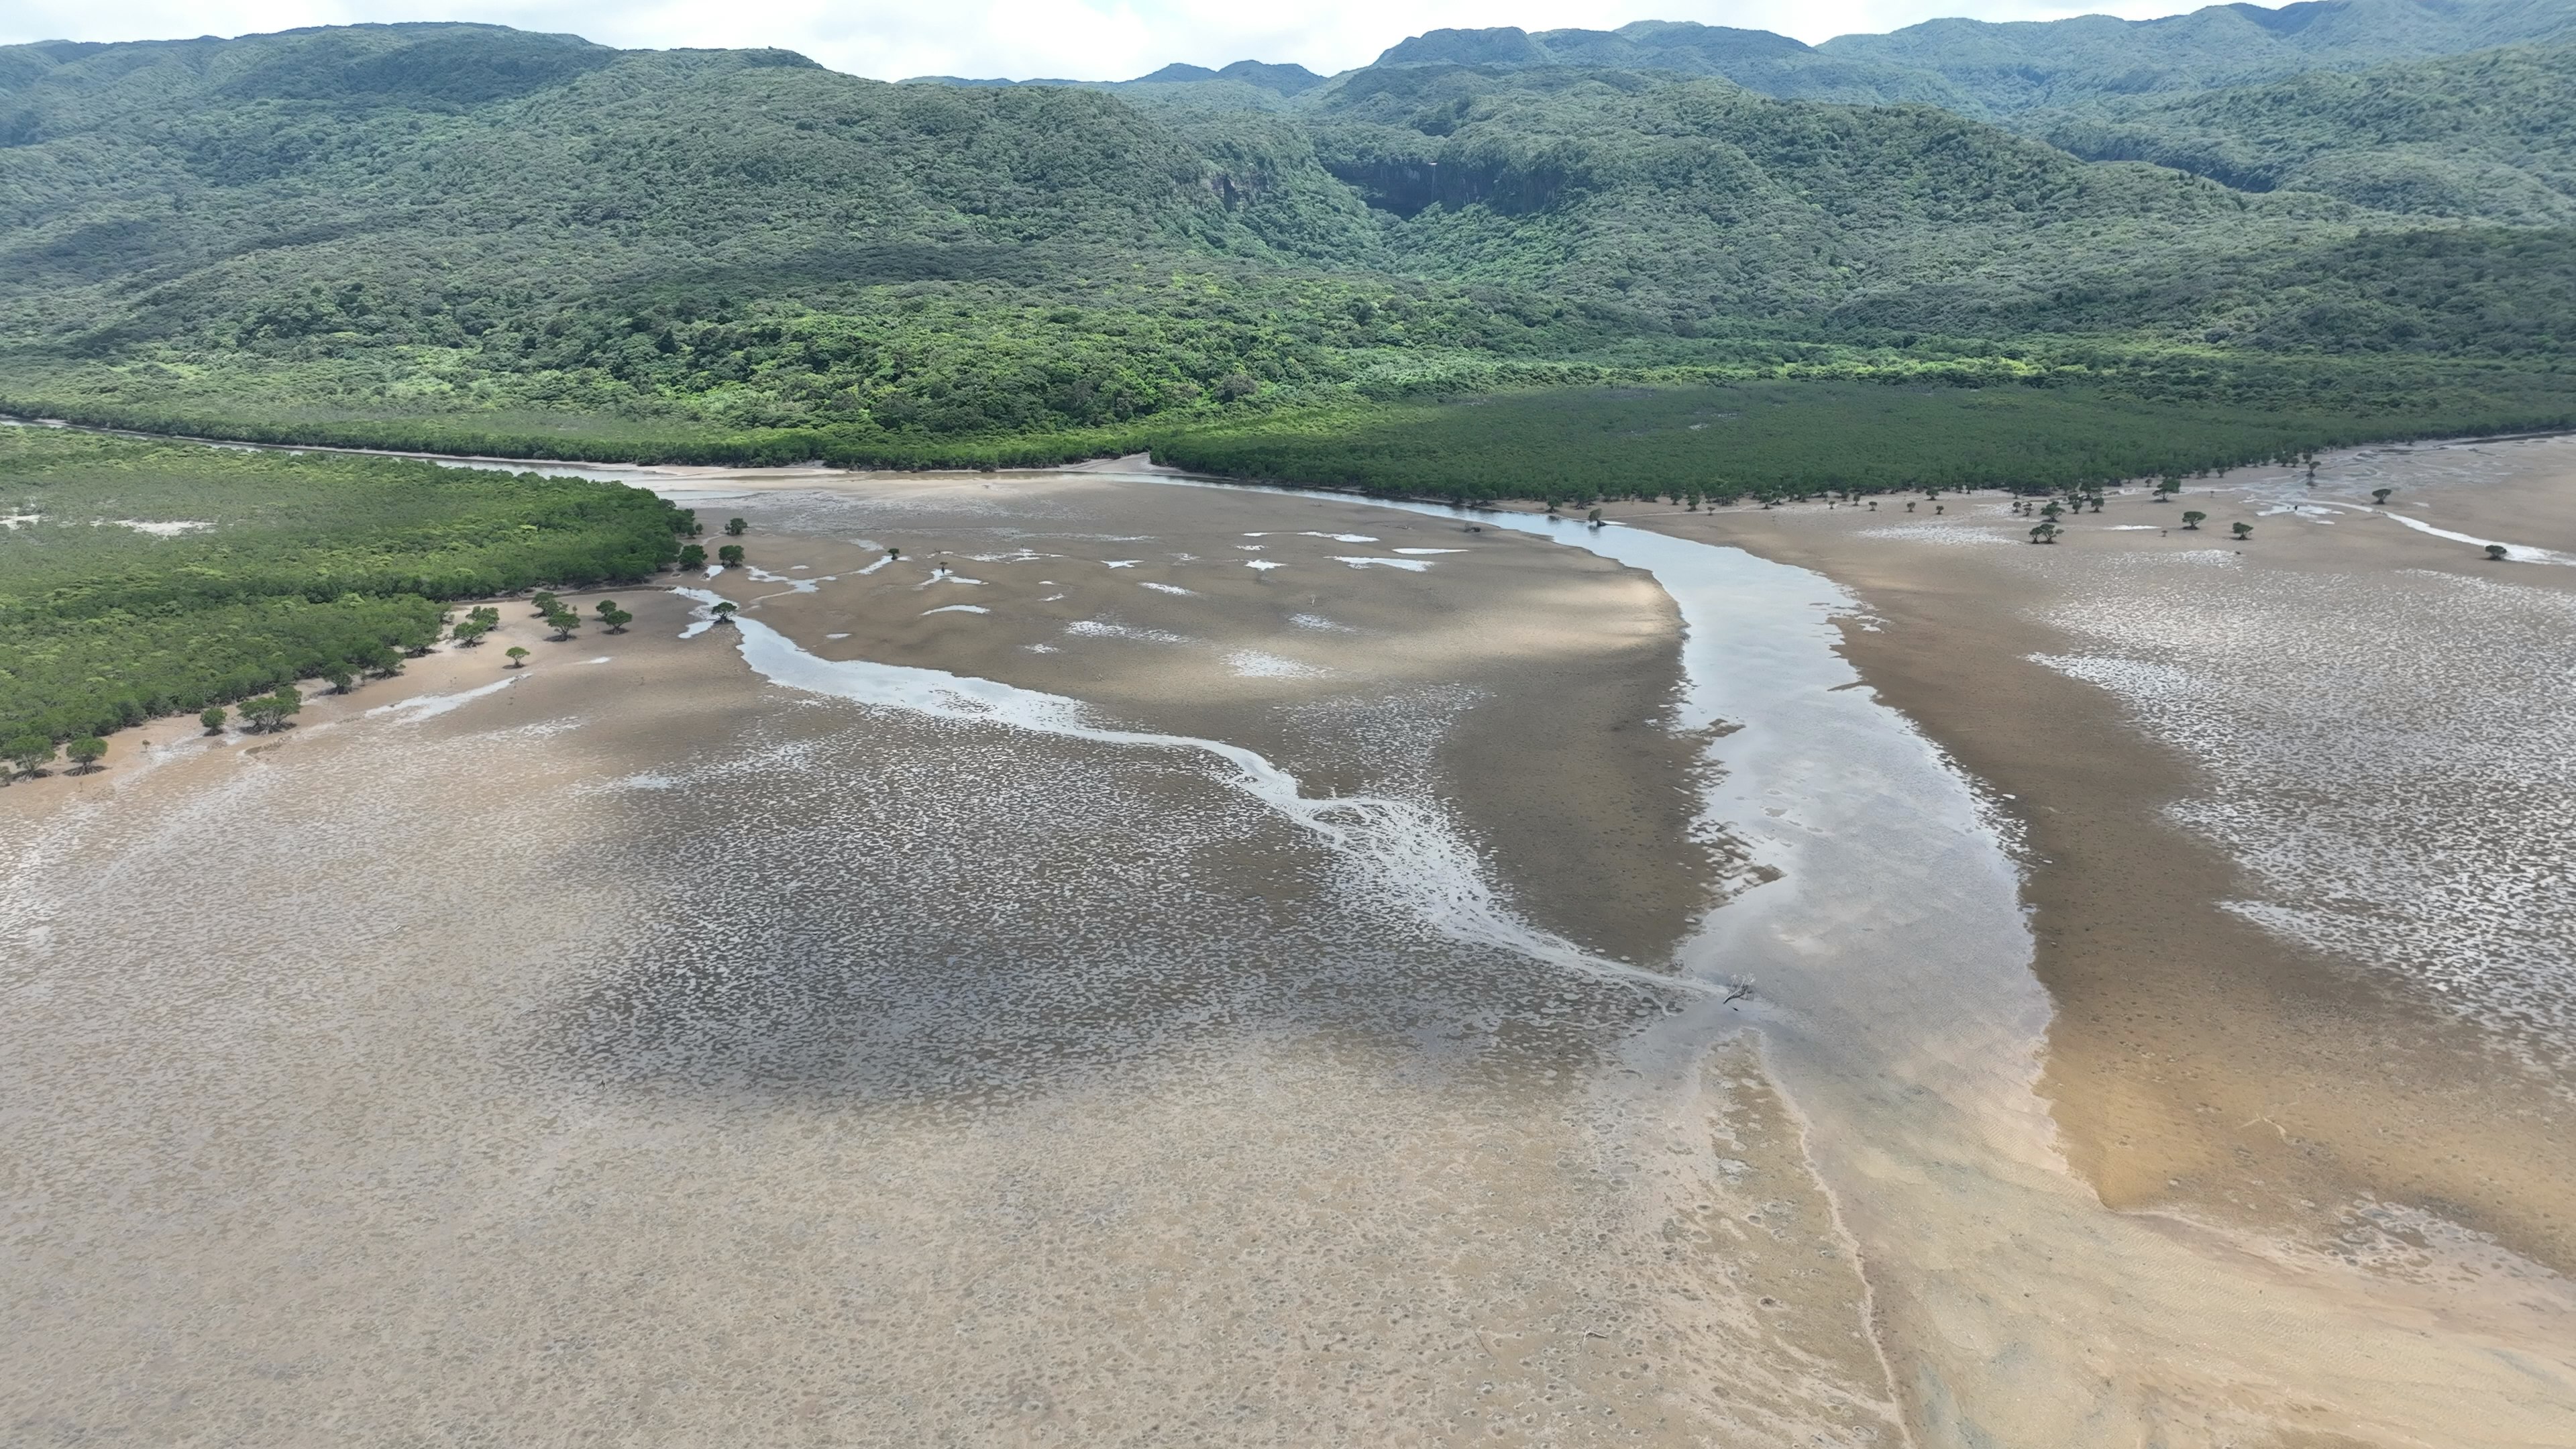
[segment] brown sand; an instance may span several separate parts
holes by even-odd
[[[1605,1149],[1527,1073],[1470,1089],[1367,1037],[1259,1042],[1207,1074],[1171,1073],[906,1123],[801,1103],[559,1092],[508,1055],[519,998],[569,954],[716,901],[620,894],[587,863],[654,825],[717,856],[770,748],[904,749],[901,729],[757,685],[718,636],[680,643],[676,600],[636,594],[633,636],[542,644],[523,682],[413,727],[349,717],[409,695],[497,681],[507,637],[307,711],[302,728],[257,744],[113,753],[109,773],[0,791],[14,826],[88,817],[112,828],[58,868],[93,916],[47,924],[106,979],[39,978],[13,1048],[59,1136],[12,1186],[49,1297],[13,1301],[8,1328],[34,1367],[8,1414],[47,1433],[241,1438],[289,1421],[299,1443],[575,1421],[624,1439],[1021,1440],[1864,1442],[1897,1434],[1855,1261],[1751,1052],[1722,1046],[1672,1121]],[[810,648],[935,665],[1083,697],[1138,725],[1249,744],[1326,789],[1415,789],[1453,800],[1526,910],[1575,938],[1653,960],[1693,909],[1710,871],[1671,863],[1683,751],[1647,730],[1633,750],[1590,747],[1660,713],[1672,687],[1670,607],[1632,575],[1566,548],[1483,533],[1421,575],[1330,560],[1458,543],[1444,525],[1341,504],[1008,481],[1052,517],[975,517],[982,480],[839,480],[834,493],[886,500],[885,527],[821,526],[838,504],[777,495],[704,508],[753,517],[753,562],[790,578],[835,576],[809,595],[729,573],[718,585]],[[2062,648],[2047,580],[2000,572],[1995,555],[1855,536],[1888,515],[1791,510],[1648,521],[1817,567],[1864,592],[1880,624],[1848,635],[1867,677],[2016,803],[2031,840],[2043,969],[2059,1006],[2046,1085],[2070,1148],[2107,1200],[2326,1229],[2358,1193],[2418,1201],[2548,1259],[2566,1140],[2473,1045],[2413,1004],[2220,912],[2235,869],[2156,810],[2193,787],[2187,764],[2138,740],[2113,700],[2024,658]],[[317,847],[309,856],[226,844],[201,878],[173,873],[188,841],[150,837],[241,780],[285,771],[274,828]],[[2457,545],[2319,533],[2273,518],[2260,538],[2280,567],[2459,566]],[[959,563],[980,585],[930,582],[923,553],[1006,553],[1023,546],[1067,558]],[[905,545],[907,564],[858,579],[862,536]],[[203,934],[278,943],[251,975]],[[2165,541],[2079,530],[2064,556]],[[112,1209],[69,1218],[42,1208],[37,1184]],[[603,794],[623,774],[691,780],[671,793]],[[1290,566],[1266,574],[1214,562],[1243,542]],[[1249,652],[1330,673],[1237,672]]]
[[[1330,794],[1389,789],[1417,794],[1434,774],[1520,910],[1535,923],[1618,959],[1657,965],[1707,905],[1722,867],[1691,841],[1693,742],[1665,728],[1679,681],[1677,611],[1648,575],[1541,540],[1337,501],[1049,475],[715,478],[708,486],[742,493],[699,508],[707,522],[746,517],[748,561],[768,574],[831,580],[806,593],[730,572],[709,585],[819,656],[924,665],[1089,701],[1108,716],[1156,731],[1248,746]],[[862,576],[887,544],[904,551],[900,560]],[[1427,565],[1423,570],[1340,562],[1351,557]]]
[[[2347,1247],[2384,1234],[2354,1211],[2376,1201],[2424,1208],[2564,1272],[2576,1264],[2576,1115],[2480,1035],[2397,983],[2289,942],[2220,906],[2250,893],[2241,867],[2215,844],[2174,824],[2166,808],[2203,787],[2194,761],[2143,732],[2115,696],[2032,660],[2078,647],[2053,621],[2087,584],[2072,559],[2226,546],[2231,521],[2254,521],[2246,566],[2316,576],[2432,570],[2556,590],[2576,586],[2576,569],[2487,564],[2476,548],[2346,514],[2334,525],[2259,510],[2239,490],[2283,473],[2197,482],[2187,498],[2161,506],[2137,490],[2077,519],[2053,549],[1942,546],[1887,532],[1934,521],[1928,501],[1909,518],[1898,500],[1876,510],[1815,504],[1702,512],[1632,506],[1610,510],[1625,522],[1745,549],[1823,573],[1857,592],[1871,617],[1845,626],[1845,650],[1868,682],[2005,799],[2026,835],[2038,970],[2056,1006],[2044,1083],[2072,1160],[2113,1208],[2173,1207]],[[2441,493],[2442,526],[2548,547],[2576,549],[2576,447],[2561,444],[2495,484]],[[2103,524],[2174,524],[2185,507],[2211,514],[2202,532],[2106,531]],[[1990,493],[1944,499],[1950,520],[1999,501]],[[1988,519],[2016,533],[2036,519]],[[2364,503],[2349,487],[2324,496]]]
[[[1720,1053],[1677,1119],[1601,1140],[1594,1097],[1561,1045],[1480,1048],[1512,1071],[1443,1067],[1444,1002],[1426,1040],[1189,1017],[1146,1050],[1016,1095],[973,1085],[907,1105],[826,1081],[702,1083],[619,1047],[618,1004],[652,999],[681,925],[815,870],[820,846],[911,811],[936,827],[886,863],[943,865],[937,828],[981,832],[1014,788],[938,731],[760,683],[719,632],[683,642],[684,600],[625,590],[633,631],[554,642],[513,602],[490,643],[413,660],[403,677],[311,702],[293,730],[210,742],[175,720],[119,736],[106,771],[0,790],[16,896],[0,947],[12,996],[8,1262],[0,1420],[31,1439],[306,1444],[590,1435],[628,1443],[1873,1443],[1896,1432],[1891,1390],[1867,1339],[1854,1260],[1750,1051]],[[1058,657],[962,647],[934,662],[1068,684],[1138,722],[1275,747],[1282,762],[1341,786],[1539,777],[1600,826],[1467,813],[1556,920],[1649,957],[1697,902],[1691,871],[1635,855],[1617,797],[1671,788],[1663,745],[1608,754],[1582,745],[1659,710],[1670,687],[1671,613],[1630,577],[1570,550],[1493,539],[1421,576],[1295,560],[1266,586],[1167,560],[1168,596],[1094,566],[1083,613],[1205,641],[1163,647],[1012,622],[1063,564],[972,565],[984,587],[891,578],[759,606],[801,637],[879,619],[889,651],[972,620],[1099,651],[1075,674]],[[895,884],[843,874],[717,947],[747,969],[778,940],[837,931],[838,902]],[[797,833],[837,780],[947,753],[948,783]],[[1095,870],[1139,845],[1136,821],[1099,821],[1106,844],[1060,830],[997,868]],[[1300,844],[1265,836],[1234,847],[1288,922],[1329,904],[1293,885]],[[1007,763],[1077,792],[1136,761],[1014,738]],[[1241,805],[1196,772],[1173,770],[1134,801],[1175,827]],[[837,557],[763,526],[749,540],[765,565],[828,573]],[[1481,998],[1568,988],[1488,960],[1465,983]],[[1332,673],[1236,677],[1222,661],[1254,645]],[[1209,498],[1227,523],[1278,522],[1279,503]],[[987,602],[993,616],[923,616],[943,588]],[[1312,607],[1359,632],[1283,631],[1275,616]],[[1464,746],[1441,732],[1458,712],[1502,719]],[[510,684],[435,714],[443,695]]]

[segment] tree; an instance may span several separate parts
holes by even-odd
[[[19,774],[38,776],[44,772],[44,767],[54,758],[56,746],[52,740],[42,735],[28,733],[13,738],[6,747],[7,758]]]
[[[2242,541],[2248,538],[2253,530],[2253,525],[2243,521],[2238,521],[2231,524],[2235,540]]]
[[[681,548],[677,562],[677,567],[684,570],[693,570],[703,568],[706,562],[707,556],[705,549],[700,545],[690,544]]]
[[[546,615],[545,623],[554,631],[553,639],[558,642],[570,639],[574,631],[582,622],[578,614],[567,608],[559,607]]]
[[[2183,525],[2186,530],[2197,530],[2200,523],[2207,518],[2207,513],[2198,511],[2187,511],[2182,515]]]
[[[487,606],[478,606],[471,610],[465,620],[455,625],[451,635],[461,647],[474,647],[480,644],[485,636],[499,625],[500,618],[498,610]]]
[[[559,604],[559,596],[551,591],[539,590],[530,597],[533,616],[541,618],[546,617],[556,610]]]
[[[222,706],[212,706],[199,713],[199,720],[207,735],[221,734],[226,722],[227,712]]]
[[[2041,517],[2052,522],[2060,516],[2064,510],[2056,500],[2052,499],[2040,510]]]
[[[738,607],[730,601],[720,601],[712,606],[712,614],[718,623],[730,623]]]
[[[2506,545],[2491,543],[2484,546],[2485,555],[2489,561],[2503,561],[2507,556],[2508,550]]]
[[[381,677],[392,677],[400,674],[404,671],[403,656],[388,646],[378,646],[366,653],[362,660],[364,669]]]
[[[2395,489],[2388,487],[2383,487],[2372,490],[2371,496],[2375,504],[2384,506]]]
[[[256,732],[269,732],[284,728],[287,717],[300,712],[302,701],[301,692],[292,686],[280,686],[273,694],[244,701],[240,707],[242,715],[251,722],[250,728]]]
[[[720,563],[728,567],[740,566],[744,562],[745,552],[740,545],[724,545],[719,548],[717,556]]]
[[[601,619],[607,626],[607,633],[618,634],[625,632],[626,625],[631,622],[634,616],[629,612],[616,607],[612,604],[603,603],[599,611]]]
[[[354,681],[354,675],[346,666],[334,665],[323,672],[322,677],[332,685],[333,693],[345,695],[351,691]]]
[[[2056,540],[2059,529],[2053,522],[2044,521],[2030,530],[2031,541],[2035,544],[2053,544]]]
[[[511,662],[508,668],[520,668],[524,666],[524,661],[530,654],[529,650],[521,646],[512,646],[504,652]]]
[[[747,521],[741,517],[737,516],[729,519],[724,526],[724,531],[727,536],[739,537],[744,535],[747,529]]]
[[[894,546],[887,549],[887,555],[890,560],[899,561],[902,555],[902,549],[898,546]]]
[[[96,736],[86,736],[71,741],[64,751],[74,764],[74,773],[85,774],[95,771],[98,767],[98,762],[107,752],[108,746],[105,740]]]

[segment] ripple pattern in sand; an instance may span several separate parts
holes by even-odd
[[[2042,662],[2119,694],[2151,728],[2199,761],[2209,785],[2173,808],[2182,823],[2224,844],[2251,869],[2262,890],[2232,908],[2293,940],[2418,981],[2456,1010],[2486,1024],[2529,1059],[2566,1066],[2576,1033],[2576,902],[2564,885],[2576,876],[2576,690],[2576,600],[2560,592],[2425,571],[2373,576],[2194,569],[2187,584],[2164,559],[2138,556],[2086,562],[2094,586],[2056,618],[2096,647]]]

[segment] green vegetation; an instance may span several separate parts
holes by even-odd
[[[2073,377],[2149,397],[2243,382],[2227,405],[2353,395],[2349,357],[2557,368],[2576,329],[2576,237],[2554,206],[2557,52],[2504,53],[2209,96],[2187,88],[2430,55],[2550,34],[2551,19],[2512,6],[2333,0],[2286,20],[2235,6],[2150,24],[1936,25],[1811,50],[1773,36],[1670,25],[1545,35],[1466,67],[1425,52],[1315,86],[1253,70],[1125,88],[891,86],[831,73],[779,51],[636,53],[477,25],[365,26],[219,41],[0,47],[0,410],[161,432],[518,456],[755,463],[1034,465],[1127,450],[1194,428],[1227,433],[1479,392],[1808,379],[1942,383]],[[2139,155],[2237,158],[2205,176],[2128,161],[2092,163],[1978,120],[2050,101],[2015,124],[2111,127]],[[1743,55],[1843,78],[1791,93],[1939,103],[1854,106],[1770,98],[1677,57]],[[2356,181],[2365,132],[2381,169],[2466,157],[2440,192]],[[2435,106],[2443,89],[2492,83],[2500,99]],[[1869,95],[1874,66],[1915,78]]]
[[[1600,66],[1722,76],[1755,91],[1778,97],[1873,103],[1926,102],[1977,116],[2006,115],[2039,106],[2064,107],[2138,95],[2242,85],[2308,71],[2353,69],[2386,61],[2448,55],[2576,31],[2576,16],[2562,6],[2429,0],[2326,0],[2274,10],[2232,4],[2136,23],[2099,15],[2045,24],[1940,19],[1883,35],[1845,35],[1813,47],[1767,32],[1645,20],[1610,31],[1571,29],[1530,34],[1513,27],[1436,31],[1406,41],[1381,55],[1379,66],[1450,64],[1506,69]]]
[[[32,776],[41,774],[57,753],[57,745],[55,741],[40,734],[24,733],[11,737],[6,747],[6,756],[15,774]]]
[[[1463,501],[1512,499],[1673,498],[1679,501],[1998,486],[2043,493],[2131,478],[2187,476],[2361,441],[2576,424],[2576,377],[2543,378],[2544,387],[2501,373],[2484,392],[2466,378],[2445,386],[2402,386],[2356,400],[2275,396],[2253,403],[2117,392],[2099,384],[1973,388],[1817,382],[1535,391],[1359,409],[1339,414],[1272,414],[1231,426],[1200,428],[1155,440],[1156,460],[1203,471]],[[2242,380],[2210,390],[2225,395],[2262,389]]]
[[[399,651],[426,647],[442,631],[442,600],[510,592],[542,581],[577,586],[645,578],[673,558],[683,515],[649,494],[619,485],[362,457],[283,454],[101,437],[55,429],[0,427],[0,512],[16,520],[0,532],[0,737],[29,732],[56,741],[112,730],[154,716],[240,700],[245,718],[267,723],[254,696],[300,678],[400,669]]]
[[[2559,43],[2387,66],[2354,74],[2316,73],[2263,86],[2097,106],[2079,114],[2034,116],[2025,124],[2053,144],[2085,159],[2142,160],[2190,172],[2251,192],[2310,191],[2389,213],[2436,215],[2562,227],[2576,221],[2576,110],[2564,98],[2576,92],[2576,45]]]
[[[1175,68],[1126,87],[879,85],[772,51],[647,53],[473,25],[356,26],[232,40],[0,47],[0,410],[155,432],[527,457],[892,466],[1034,466],[1138,449],[1205,471],[1452,499],[1761,496],[2000,485],[2089,505],[2112,478],[2165,479],[2383,438],[2576,426],[2576,194],[2565,93],[2576,80],[2576,11],[2495,0],[2327,0],[2281,12],[2229,5],[2163,21],[1929,25],[1812,48],[1764,33],[1646,22],[1616,31],[1436,32],[1327,83],[1285,67]],[[442,599],[707,566],[696,523],[620,489],[356,460],[234,460],[181,470],[167,455],[116,474],[0,544],[38,565],[0,579],[1,724],[66,737],[340,668],[357,676],[437,633]],[[147,489],[136,477],[226,478],[253,468],[284,511]],[[74,515],[217,524],[166,538],[51,520]],[[580,621],[546,596],[534,610],[564,639]]]

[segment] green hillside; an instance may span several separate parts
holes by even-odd
[[[0,408],[168,430],[549,455],[995,461],[1060,456],[1235,419],[1500,388],[1815,379],[2069,384],[2223,402],[2276,397],[2281,367],[2311,367],[2322,397],[2349,396],[2350,358],[2397,387],[2529,400],[2521,374],[2557,375],[2571,331],[2570,234],[2532,191],[2553,175],[2539,144],[2507,154],[2508,100],[2421,128],[2409,154],[2496,158],[2448,211],[2304,181],[2341,163],[2328,151],[2279,160],[2280,183],[2079,156],[1938,107],[1777,100],[1721,78],[1603,65],[1394,64],[1310,85],[1279,67],[1240,66],[1124,87],[889,85],[829,72],[786,52],[630,52],[487,26],[403,24],[171,43],[0,47]],[[1600,59],[1688,44],[1796,59],[1795,43],[1697,27],[1639,26],[1546,43]],[[2351,138],[2366,106],[2439,88],[2375,73],[2291,84],[2324,114],[2309,130]],[[2544,20],[2547,6],[2461,9],[2433,41]],[[2495,71],[2537,95],[2553,78],[2538,50]],[[2144,109],[2101,124],[2180,131],[2186,121]],[[2349,6],[2402,0],[2332,0],[2307,28],[2332,32]]]
[[[2272,10],[2246,4],[2216,5],[2178,16],[2135,22],[2094,14],[2052,22],[1987,22],[1943,18],[1887,34],[1842,36],[1819,48],[1827,57],[1924,70],[1941,78],[1999,116],[2042,107],[2079,107],[2132,96],[2240,86],[2307,72],[2360,69],[2391,61],[2451,55],[2576,34],[2576,5],[2558,0],[2304,0]]]
[[[2561,5],[2334,0],[2272,13],[2237,7],[2137,26],[2095,18],[2032,28],[1941,25],[1815,50],[1757,32],[1642,24],[1611,32],[1445,32],[1411,41],[1391,63],[1323,80],[1287,67],[1172,68],[1119,86],[880,84],[773,51],[634,52],[480,25],[363,26],[161,44],[0,46],[0,412],[232,438],[546,457],[884,465],[1036,464],[1138,449],[1211,471],[1455,498],[1721,497],[1989,484],[2029,489],[2211,468],[2373,439],[2576,426],[2576,219],[2568,215],[2568,44],[2454,51],[2556,24]],[[443,600],[526,586],[643,578],[675,552],[675,515],[639,491],[364,459],[279,457],[0,427],[0,730],[70,736],[385,658],[427,637]]]
[[[2356,73],[2320,73],[2260,86],[2107,107],[2088,114],[2033,116],[2033,128],[2051,143],[2086,159],[2143,160],[2205,176],[2246,191],[2314,191],[2383,212],[2481,218],[2524,225],[2564,226],[2576,222],[2576,68],[2576,44],[2557,43],[2385,66]]]
[[[1722,77],[1772,97],[1874,104],[1925,103],[1982,118],[2005,117],[2038,107],[2084,108],[2140,96],[2239,86],[2313,71],[2354,70],[2390,61],[2436,57],[2576,34],[2576,8],[2562,0],[2303,0],[2274,10],[2236,3],[2143,22],[2092,15],[2042,23],[1939,19],[1883,35],[1847,35],[1812,47],[1779,34],[1683,22],[1641,21],[1611,30],[1562,29],[1530,33],[1514,27],[1435,30],[1390,47],[1375,66],[1462,65],[1491,69],[1603,67]]]

